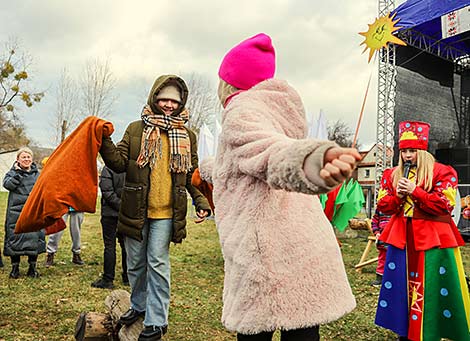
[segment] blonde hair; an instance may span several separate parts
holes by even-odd
[[[234,93],[238,91],[239,91],[239,89],[229,84],[223,80],[219,78],[219,82],[218,91],[217,89],[219,99],[222,106],[224,106],[227,98]]]
[[[27,153],[31,155],[32,158],[34,155],[31,149],[27,147],[21,147],[17,152],[16,156],[17,160],[22,152]]]
[[[434,168],[435,159],[432,154],[424,150],[417,149],[417,165],[416,184],[423,189],[428,192],[432,189],[433,170]],[[403,176],[404,170],[404,166],[400,151],[400,156],[398,161],[398,165],[395,169],[392,174],[393,185],[395,189],[398,182]]]

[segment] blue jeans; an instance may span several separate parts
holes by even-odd
[[[134,239],[127,237],[124,238],[125,246],[127,253],[128,278],[131,288],[131,308],[138,311],[146,311],[144,323],[145,326],[166,326],[168,323],[168,314],[170,298],[170,270],[169,247],[172,235],[173,225],[172,219],[147,219],[143,227],[142,234],[143,240],[140,242]]]

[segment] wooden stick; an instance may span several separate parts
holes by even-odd
[[[365,266],[373,263],[378,261],[378,257],[375,257],[375,258],[368,260],[364,262],[360,263],[356,265],[355,266],[356,269],[359,269]]]

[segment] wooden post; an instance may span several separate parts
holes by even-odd
[[[371,264],[377,261],[378,257],[372,259],[367,261],[366,260],[372,246],[375,245],[376,237],[374,236],[368,236],[368,242],[365,249],[364,249],[363,253],[359,262],[355,267],[355,268],[357,272],[361,272],[363,266]]]
[[[366,230],[371,231],[370,223],[370,219],[359,219],[353,218],[349,220],[349,227],[354,230]]]
[[[92,312],[84,313],[86,312],[80,314],[79,318],[77,321],[75,331],[75,339],[79,341],[107,341],[112,340],[112,329],[110,323],[110,318],[108,314]]]
[[[367,265],[374,263],[378,261],[378,257],[372,259],[370,259],[361,263],[360,263],[356,265],[355,264],[355,268],[357,269],[357,272],[361,268]]]
[[[119,289],[112,291],[110,295],[105,299],[105,305],[107,308],[113,322],[113,326],[115,330],[119,330],[118,335],[120,341],[133,341],[137,340],[139,335],[143,328],[143,318],[140,316],[136,322],[129,326],[122,326],[118,324],[119,317],[127,311],[130,307],[130,295],[127,291]]]
[[[109,341],[113,340],[126,341],[136,341],[143,328],[143,318],[141,317],[134,323],[129,326],[122,326],[118,321],[121,315],[125,313],[130,307],[130,295],[127,291],[119,289],[111,292],[106,298],[104,303],[107,309],[107,313],[99,313],[93,312],[85,313],[81,313],[76,324],[75,335],[76,340],[81,341]]]

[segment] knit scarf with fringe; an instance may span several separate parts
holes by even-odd
[[[153,113],[150,106],[146,105],[142,110],[141,118],[145,124],[144,130],[142,136],[140,153],[137,159],[137,165],[142,168],[149,164],[152,169],[155,165],[158,154],[158,159],[162,159],[162,145],[160,133],[160,128],[168,132],[170,147],[170,171],[174,173],[187,173],[191,168],[191,158],[190,141],[188,133],[183,125],[189,118],[189,112],[185,109],[177,116],[172,116],[159,113]]]

